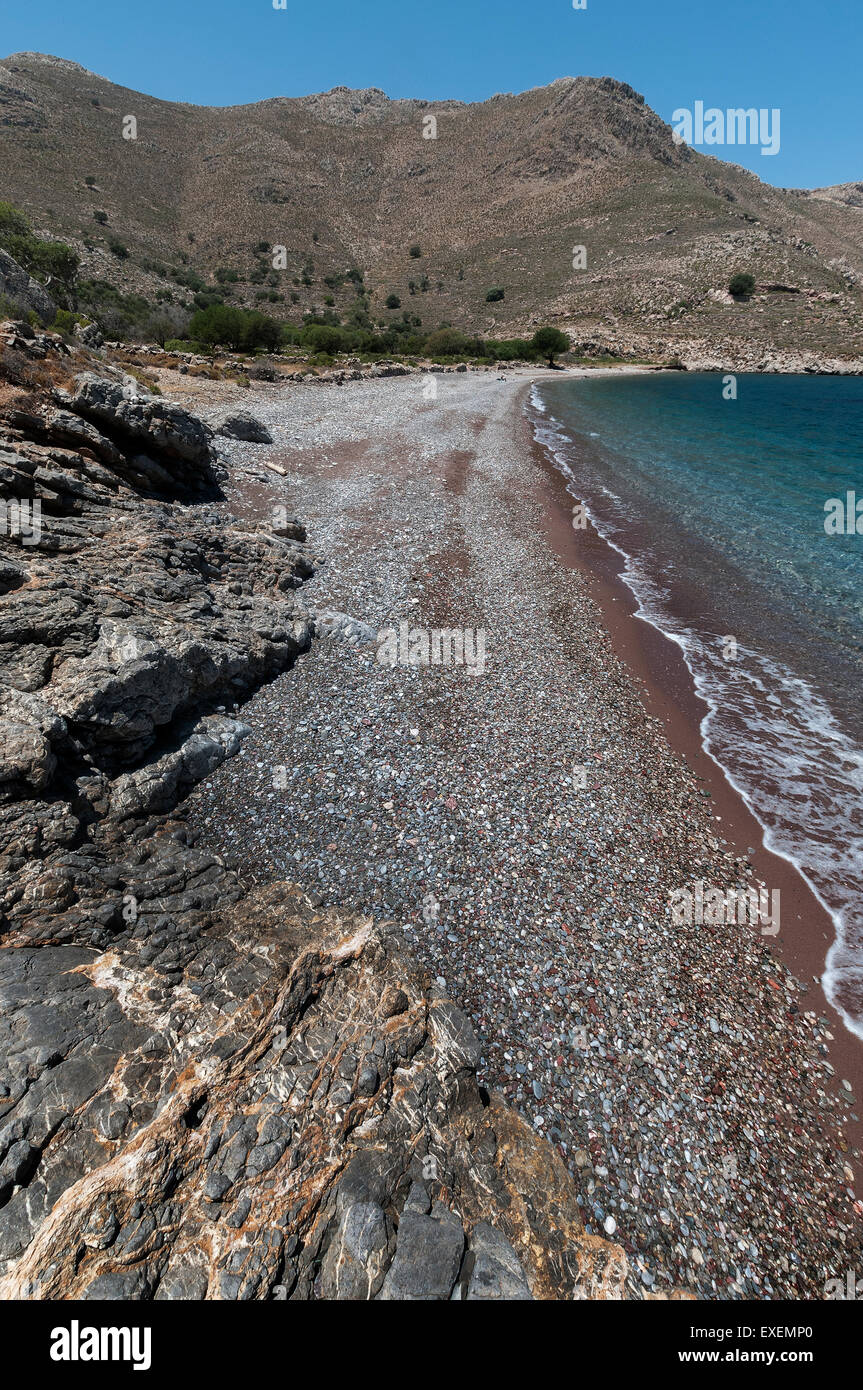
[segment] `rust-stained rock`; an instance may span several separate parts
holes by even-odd
[[[4,1105],[2,1138],[14,1139],[0,1172],[15,1163],[0,1216],[1,1296],[171,1298],[450,1297],[459,1280],[466,1235],[485,1222],[508,1241],[534,1298],[620,1297],[625,1267],[622,1251],[582,1231],[573,1186],[555,1150],[495,1096],[486,1102],[476,1082],[469,1023],[405,955],[392,926],[313,910],[299,888],[283,883],[252,892],[212,918],[205,930],[177,937],[172,970],[146,948],[157,932],[145,913],[105,951],[73,946],[11,946],[0,953],[0,995],[14,1053],[27,1063],[27,1087]],[[358,1081],[372,1056],[378,1085],[365,1094]],[[403,1011],[389,1014],[394,989],[405,995]],[[41,1012],[54,1013],[47,1035]]]

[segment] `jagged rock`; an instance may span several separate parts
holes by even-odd
[[[130,378],[130,384],[122,385],[88,372],[78,377],[70,401],[70,408],[76,413],[102,424],[160,455],[183,461],[205,465],[211,462],[210,430],[204,423],[181,406],[158,397],[140,397],[140,386]]]
[[[48,787],[56,767],[56,758],[51,744],[65,735],[66,727],[61,717],[36,696],[15,690],[0,688],[0,786],[7,783],[24,782],[37,793]]]
[[[375,1296],[383,1281],[387,1265],[388,1237],[385,1213],[375,1202],[354,1202],[342,1213],[337,1230],[324,1259],[321,1278],[322,1298],[337,1300],[369,1300]]]
[[[76,324],[75,330],[75,334],[84,345],[94,349],[98,349],[104,345],[104,338],[97,324],[93,323],[87,324]]]
[[[110,440],[92,425],[71,412],[58,410],[47,419],[45,427],[50,438],[60,444],[78,448],[91,448],[98,458],[110,465],[122,464],[123,454]]]
[[[307,539],[306,530],[302,523],[295,518],[274,521],[271,526],[271,531],[274,536],[297,540],[303,542]]]
[[[178,748],[115,780],[111,787],[111,815],[118,820],[143,813],[163,812],[173,809],[181,795],[237,751],[243,738],[251,732],[248,726],[239,721],[221,716],[204,717]]]
[[[282,884],[240,895],[228,905],[233,875],[170,838],[152,842],[141,865],[118,862],[118,887],[135,909],[105,947],[8,945],[0,955],[0,1021],[11,1095],[0,1104],[0,1157],[28,1176],[0,1209],[0,1297],[39,1283],[40,1297],[92,1297],[114,1280],[123,1297],[201,1296],[224,1298],[269,1297],[344,1297],[450,1298],[462,1268],[466,1232],[491,1219],[515,1252],[535,1296],[579,1297],[578,1280],[591,1280],[592,1295],[619,1296],[626,1263],[620,1251],[581,1230],[575,1191],[557,1154],[494,1096],[489,1106],[450,1048],[451,1018],[443,1030],[429,1005],[428,980],[404,954],[395,930],[315,912],[298,889]],[[378,1044],[382,1083],[372,1097],[335,1098],[333,1080],[341,1059],[368,1038]],[[505,1246],[482,1233],[473,1244],[502,1290],[522,1287]],[[415,1193],[418,1140],[429,1149],[433,1203],[427,1215]],[[385,988],[400,988],[409,1000],[404,1013],[388,1018],[380,1003]],[[200,929],[202,901],[219,906],[210,928]],[[210,895],[188,890],[203,878]],[[181,1273],[191,1258],[195,1277]]]
[[[449,1300],[458,1276],[464,1248],[464,1233],[460,1220],[441,1203],[437,1201],[428,1215],[413,1211],[404,1214],[399,1228],[395,1257],[387,1273],[380,1296],[382,1301]]]
[[[246,411],[236,411],[223,418],[216,431],[220,435],[245,442],[271,444],[273,440],[269,431],[263,424]]]
[[[314,618],[315,633],[322,636],[329,636],[349,642],[353,645],[368,644],[377,640],[376,630],[362,621],[330,608],[316,611]]]

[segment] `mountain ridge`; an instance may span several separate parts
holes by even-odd
[[[478,103],[388,97],[379,89],[333,88],[328,92],[220,107],[167,102],[112,83],[69,59],[14,53],[0,62],[0,187],[41,231],[71,242],[82,256],[82,272],[144,295],[181,295],[171,271],[186,266],[205,279],[224,267],[239,275],[225,296],[250,307],[268,293],[267,311],[292,320],[326,308],[343,319],[356,309],[354,285],[326,284],[356,266],[366,276],[372,320],[389,322],[385,301],[392,294],[429,329],[443,322],[496,336],[531,332],[540,322],[555,322],[578,340],[598,339],[628,352],[654,352],[673,339],[721,352],[749,343],[765,349],[863,357],[863,228],[850,184],[814,191],[777,189],[743,168],[674,143],[670,128],[632,87],[609,77],[567,77],[521,93],[501,93]],[[750,304],[734,303],[726,293],[730,276],[739,271],[752,273],[759,287]],[[256,246],[286,246],[287,269],[275,270]],[[122,139],[123,119],[137,119],[137,140]],[[577,246],[586,248],[586,269],[573,268]],[[129,255],[112,254],[110,240],[121,240]],[[432,115],[436,138],[424,138]],[[504,298],[486,300],[499,287]]]

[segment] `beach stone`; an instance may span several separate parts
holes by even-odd
[[[441,1301],[449,1299],[459,1273],[464,1246],[464,1233],[460,1221],[440,1203],[435,1203],[429,1216],[416,1212],[404,1213],[399,1227],[395,1256],[386,1276],[379,1298],[385,1301]]]
[[[245,411],[234,411],[223,418],[216,431],[220,435],[245,442],[271,444],[273,440],[269,430],[251,414]]]
[[[468,1248],[468,1263],[472,1257],[473,1263],[465,1298],[470,1301],[532,1301],[532,1295],[517,1256],[511,1245],[501,1233],[485,1222],[480,1222],[471,1231]]]

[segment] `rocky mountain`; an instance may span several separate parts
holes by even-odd
[[[863,209],[863,183],[846,183],[813,190],[811,196],[840,204]]]
[[[540,322],[555,322],[582,342],[653,354],[673,340],[690,352],[739,357],[744,346],[846,358],[863,357],[863,226],[854,185],[812,191],[775,189],[743,169],[674,143],[671,130],[632,88],[608,78],[562,78],[549,86],[476,103],[389,100],[380,90],[348,90],[220,108],[166,102],[126,89],[65,60],[27,52],[0,63],[0,189],[28,213],[38,231],[68,240],[83,254],[83,273],[144,294],[184,298],[176,277],[220,278],[233,302],[251,305],[268,292],[267,311],[295,319],[331,299],[333,311],[346,316],[356,300],[348,269],[364,272],[374,321],[387,320],[386,297],[393,294],[430,329],[443,321],[498,337],[528,333]],[[749,300],[735,301],[725,291],[736,271],[754,274],[758,288]],[[286,268],[275,269],[265,245],[286,247]]]

